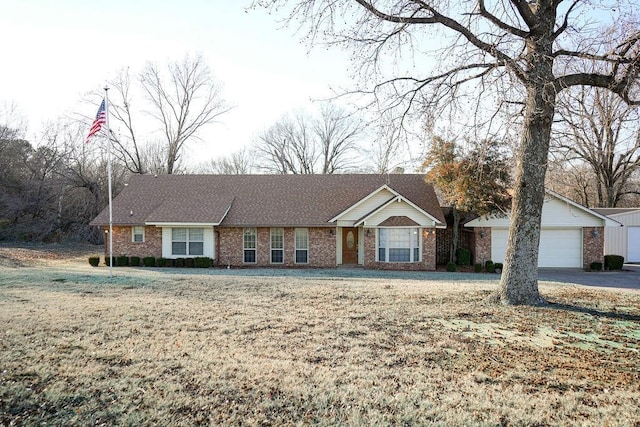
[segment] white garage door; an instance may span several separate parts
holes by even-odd
[[[540,241],[539,261],[538,263],[539,267],[571,267],[582,268],[582,229],[542,229]],[[494,262],[503,262],[505,256],[508,233],[508,229],[492,229],[492,257]]]
[[[640,227],[628,227],[627,230],[628,234],[627,235],[627,258],[626,262],[640,262]]]

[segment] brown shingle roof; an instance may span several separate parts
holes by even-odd
[[[445,220],[432,186],[424,181],[424,175],[400,174],[383,175],[361,174],[345,174],[341,175],[163,175],[155,177],[151,175],[133,175],[125,189],[113,200],[113,223],[119,225],[132,225],[153,222],[218,223],[223,226],[328,226],[328,221],[382,186],[388,186],[444,224]],[[108,225],[108,209],[104,209],[93,221],[92,225]]]

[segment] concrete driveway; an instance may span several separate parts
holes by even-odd
[[[636,290],[640,291],[640,265],[634,264],[625,264],[622,271],[611,271],[589,272],[579,269],[559,269],[543,268],[539,269],[539,280],[583,285],[588,286]]]

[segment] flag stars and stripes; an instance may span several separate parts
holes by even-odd
[[[104,98],[97,112],[95,120],[93,122],[85,141],[85,143],[89,143],[90,138],[92,137],[101,130],[102,126],[106,121],[106,115],[105,102]]]

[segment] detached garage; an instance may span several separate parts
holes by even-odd
[[[604,246],[605,254],[620,255],[625,258],[625,262],[636,263],[640,263],[640,208],[598,208],[594,210],[603,215],[605,215],[619,223],[605,228],[605,239]],[[623,225],[620,228],[619,224]]]
[[[538,263],[540,267],[587,268],[591,262],[597,261],[602,262],[604,253],[604,225],[620,225],[599,213],[584,207],[552,191],[547,191],[543,207]],[[464,225],[475,229],[475,261],[481,263],[489,259],[495,262],[504,262],[508,238],[509,218],[508,214],[500,217],[479,217]]]

